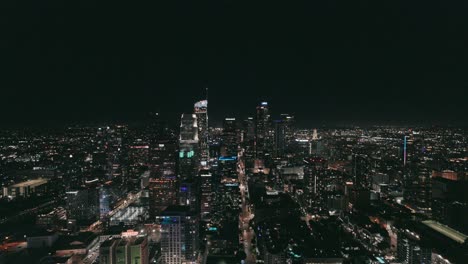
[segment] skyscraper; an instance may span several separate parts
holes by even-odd
[[[115,248],[120,240],[106,240],[100,245],[99,254],[99,262],[102,264],[112,264],[116,263]]]
[[[200,170],[201,190],[201,195],[200,202],[201,206],[200,211],[201,215],[201,219],[208,219],[209,216],[211,212],[212,206],[213,193],[212,182],[212,174],[207,170],[202,170],[201,172]]]
[[[161,231],[162,235],[161,240],[161,246],[162,262],[166,264],[196,263],[198,252],[198,222],[197,218],[190,214],[188,207],[182,206],[170,206],[157,218],[161,225]]]
[[[255,122],[253,117],[249,117],[243,121],[242,132],[242,146],[244,149],[244,157],[245,165],[248,167],[253,167],[254,163],[255,153]]]
[[[271,126],[270,124],[271,120],[269,112],[268,102],[261,102],[256,109],[256,127],[255,131],[256,157],[261,160],[269,151],[271,140],[270,134]]]
[[[104,241],[100,246],[99,251],[100,258],[99,259],[100,263],[105,264],[148,264],[149,262],[148,242],[147,237],[133,237],[129,239],[113,239]]]
[[[238,156],[237,155],[238,147],[238,141],[237,126],[236,119],[234,118],[225,118],[223,124],[223,137],[222,135],[223,142],[222,147],[223,145],[222,152],[223,156],[228,157]]]
[[[368,189],[370,186],[369,176],[370,170],[370,164],[369,159],[367,155],[359,154],[354,154],[353,157],[353,167],[352,169],[354,181],[354,188],[359,189]]]
[[[130,241],[129,246],[129,260],[128,264],[148,264],[149,262],[148,241],[146,237],[139,237],[134,240]]]
[[[398,233],[397,246],[397,259],[403,263],[412,264],[431,264],[431,256],[432,252],[431,248],[424,246],[421,242],[418,236],[411,233],[407,231],[401,231]]]
[[[290,146],[294,139],[293,128],[294,117],[287,114],[281,114],[279,119],[274,120],[274,154],[279,157],[284,155]]]
[[[325,197],[320,197],[319,195],[323,189],[324,170],[325,170],[327,166],[327,161],[321,158],[314,157],[310,158],[304,158],[304,183],[305,191],[304,189],[305,199],[305,204],[311,211],[315,211],[315,208],[321,208]]]
[[[175,205],[177,200],[177,183],[174,175],[173,177],[167,177],[159,179],[150,179],[149,184],[150,206],[150,215],[154,216],[163,208],[171,205]]]
[[[199,148],[198,149],[199,140],[197,118],[195,114],[182,114],[181,119],[180,131],[179,144],[179,162],[178,171],[179,179],[183,181],[194,177],[196,173],[198,168],[198,164]]]
[[[201,166],[207,166],[209,158],[209,147],[208,142],[209,138],[208,127],[208,100],[204,100],[194,103],[194,112],[197,118],[197,124],[199,137],[200,153],[200,162]]]
[[[68,218],[77,220],[80,223],[89,223],[93,222],[98,219],[100,214],[99,201],[99,193],[98,189],[93,187],[94,188],[83,188],[76,190],[67,192],[67,210]]]

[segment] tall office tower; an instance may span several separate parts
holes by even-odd
[[[213,202],[213,218],[220,219],[230,222],[237,222],[239,215],[239,203],[240,195],[239,184],[237,180],[232,178],[224,177],[216,185],[216,189],[215,198]]]
[[[370,187],[370,179],[369,181],[370,173],[370,163],[367,155],[361,154],[354,154],[353,157],[352,164],[352,168],[354,188],[357,189],[369,189]]]
[[[279,119],[278,119],[273,122],[274,128],[274,154],[279,157],[284,156],[289,148],[294,139],[293,127],[294,121],[294,117],[287,114],[281,114]]]
[[[468,233],[468,210],[468,181],[464,180],[453,180],[439,176],[438,174],[434,173],[432,179],[432,218],[440,222],[464,233]]]
[[[212,180],[212,174],[207,170],[201,170],[200,173],[201,189],[200,187],[201,192],[200,205],[201,220],[209,220],[212,206],[213,195]]]
[[[99,193],[98,189],[93,187],[94,188],[82,188],[77,190],[71,191],[66,192],[67,200],[67,210],[68,218],[77,220],[78,223],[88,224],[93,222],[97,220],[100,214],[99,205]]]
[[[176,175],[176,161],[178,157],[177,152],[178,143],[176,139],[171,137],[168,137],[164,139],[156,139],[151,147],[151,168],[153,175],[157,178],[162,178],[167,176]]]
[[[177,182],[174,176],[172,177],[168,177],[157,179],[150,179],[149,182],[150,207],[150,215],[154,217],[165,207],[176,204],[177,200]]]
[[[294,140],[294,134],[295,120],[294,116],[287,114],[282,114],[281,113],[280,118],[283,122],[285,127],[284,133],[285,143],[285,147],[287,150],[291,148],[291,144],[293,144]]]
[[[184,181],[194,177],[197,173],[198,167],[198,150],[199,138],[198,131],[197,118],[195,114],[182,114],[181,119],[180,131],[179,144],[179,158],[178,175],[180,180]]]
[[[261,102],[259,106],[257,106],[256,113],[256,129],[255,133],[256,141],[255,146],[256,144],[256,158],[263,159],[269,152],[271,145],[272,138],[271,137],[271,126],[270,124],[271,120],[269,112],[268,103],[266,102]]]
[[[122,143],[123,137],[126,132],[126,127],[122,126],[114,126],[116,127],[108,128],[104,129],[106,146],[105,150],[106,158],[106,177],[108,180],[112,180],[117,177],[121,175],[121,166],[123,147]]]
[[[129,243],[129,262],[126,263],[128,264],[148,264],[149,262],[149,255],[148,242],[147,237],[137,237],[136,239],[132,239]]]
[[[223,123],[222,146],[222,156],[226,157],[230,157],[237,156],[238,146],[238,139],[237,126],[236,119],[234,118],[225,118]]]
[[[401,263],[410,264],[431,264],[431,259],[432,251],[430,247],[424,246],[419,237],[414,235],[409,232],[405,231],[398,232],[397,245],[397,258]]]
[[[149,258],[148,241],[146,237],[141,236],[139,237],[133,237],[129,239],[112,239],[104,241],[100,246],[99,251],[99,262],[102,264],[149,264]]]
[[[309,210],[313,212],[319,212],[315,209],[323,207],[326,197],[320,197],[320,194],[323,189],[323,179],[325,175],[324,173],[327,166],[327,161],[322,158],[312,157],[304,159],[304,184],[305,190],[304,189],[305,198],[305,203]]]
[[[249,117],[243,121],[242,132],[242,145],[245,151],[244,152],[244,157],[245,165],[248,169],[254,166],[255,151],[254,145],[255,141],[255,122],[253,117]]]
[[[209,139],[208,122],[208,100],[203,100],[195,103],[194,106],[194,112],[197,118],[197,122],[199,138],[200,152],[200,162],[201,166],[205,167],[208,165],[209,155],[209,147],[208,143]]]
[[[199,166],[199,136],[198,131],[197,116],[194,114],[191,115],[183,114],[181,120],[179,144],[178,174],[180,182],[179,197],[179,205],[185,205],[190,206],[191,209],[198,211],[199,207],[197,203],[198,184],[197,177]]]
[[[130,257],[129,251],[129,247],[127,241],[123,239],[118,239],[116,243],[115,250],[115,264],[125,264],[129,263],[129,255]]]
[[[114,239],[116,240],[107,240],[103,242],[100,246],[99,251],[99,263],[102,264],[115,264],[116,262],[116,254],[115,249],[120,240]]]
[[[274,155],[277,157],[282,157],[285,155],[286,147],[286,125],[283,120],[279,119],[274,121],[275,133]]]
[[[414,188],[416,192],[414,197],[415,199],[413,203],[419,212],[423,213],[429,216],[431,215],[431,204],[432,200],[431,195],[431,174],[429,170],[429,166],[425,160],[420,160],[416,165],[415,171],[415,175],[417,180],[417,186]]]
[[[242,135],[243,142],[253,142],[255,138],[255,122],[253,117],[249,117],[243,121],[243,137]]]
[[[198,255],[198,223],[197,218],[190,214],[188,207],[182,206],[171,206],[166,209],[157,219],[161,225],[161,255],[162,263],[169,264],[196,263]]]

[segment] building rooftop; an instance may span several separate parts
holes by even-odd
[[[143,237],[138,237],[133,243],[133,245],[138,245],[142,244],[145,240],[147,238]]]
[[[425,221],[422,221],[423,224],[436,231],[452,239],[461,244],[464,243],[468,236],[460,232],[440,223],[435,221],[429,220]]]
[[[41,185],[47,183],[47,181],[46,179],[38,178],[39,179],[30,180],[18,183],[11,186],[12,187],[18,188],[19,187],[36,186]]]

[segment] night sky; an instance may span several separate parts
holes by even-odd
[[[159,111],[173,120],[182,112],[192,111],[193,101],[203,98],[205,87],[209,87],[210,118],[216,122],[227,116],[245,117],[254,113],[256,104],[262,100],[268,100],[274,113],[293,113],[302,125],[311,127],[339,123],[466,123],[467,103],[467,9],[464,1],[305,1],[301,3],[286,1],[281,5],[253,3],[249,1],[183,1],[179,0],[144,6],[128,1],[125,6],[99,6],[91,1],[87,5],[81,2],[48,4],[40,0],[27,7],[2,3],[0,47],[1,86],[0,121],[3,125],[38,125],[115,120],[132,120],[140,118],[150,111]]]

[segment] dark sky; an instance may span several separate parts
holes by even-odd
[[[341,122],[432,122],[437,123],[466,122],[467,105],[467,35],[466,4],[461,1],[333,1],[285,1],[281,5],[251,3],[256,1],[183,1],[182,0],[143,6],[129,1],[123,6],[99,6],[93,2],[61,1],[52,4],[40,0],[30,7],[2,5],[0,46],[1,86],[0,119],[1,124],[31,124],[113,120],[131,120],[142,116],[149,111],[159,111],[172,118],[185,111],[191,111],[192,103],[203,96],[205,87],[209,87],[211,119],[218,120],[227,115],[245,116],[253,113],[257,102],[267,99],[275,113],[293,112],[304,125],[330,124]]]

